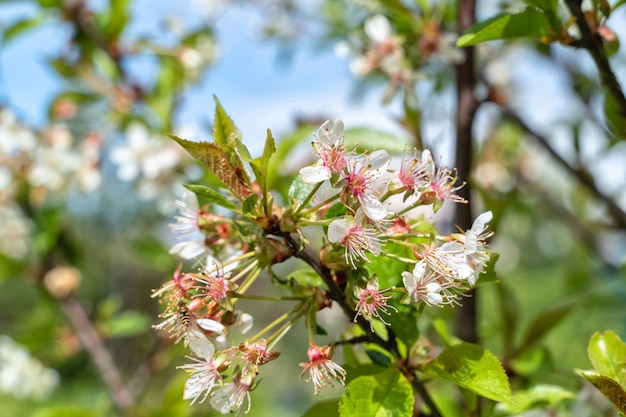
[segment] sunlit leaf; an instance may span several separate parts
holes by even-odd
[[[251,193],[248,185],[242,175],[242,171],[230,163],[226,154],[221,148],[214,144],[207,142],[194,142],[166,133],[166,134],[180,144],[184,148],[197,160],[221,181],[221,183],[233,193],[233,195],[240,199],[245,199]]]
[[[530,7],[520,13],[514,14],[501,14],[474,25],[463,35],[457,40],[457,47],[465,47],[492,40],[507,39],[524,37],[529,38],[539,38],[548,34],[548,21],[544,13],[534,8]]]
[[[423,367],[422,371],[428,375],[445,379],[484,397],[497,401],[508,402],[512,401],[511,391],[507,375],[497,357],[490,352],[477,345],[462,343],[445,348],[434,360]]]
[[[626,387],[626,344],[621,340],[617,334],[612,331],[606,331],[602,333],[595,332],[591,338],[588,347],[588,356],[596,372],[607,377],[614,379]]]
[[[409,417],[413,416],[414,398],[412,388],[404,376],[396,368],[390,368],[379,374],[359,377],[349,383],[339,403],[339,412],[341,417],[383,416],[392,417]]]

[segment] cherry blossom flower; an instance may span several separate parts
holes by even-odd
[[[215,347],[203,333],[197,330],[193,330],[190,334],[189,346],[196,357],[188,357],[195,362],[178,367],[191,373],[185,384],[183,398],[186,400],[192,399],[191,404],[200,399],[200,403],[204,402],[216,384],[221,384],[223,380],[220,373],[220,369],[227,367],[233,359],[235,351],[226,351],[215,354]]]
[[[207,238],[200,228],[201,221],[206,221],[200,217],[203,214],[207,214],[201,211],[198,204],[198,199],[194,193],[185,193],[182,200],[176,200],[174,203],[178,209],[178,215],[173,217],[177,223],[171,223],[169,226],[176,242],[170,249],[170,254],[179,256],[184,259],[197,259],[205,255],[209,252],[210,248],[207,242]]]
[[[387,209],[379,199],[380,192],[378,188],[383,188],[386,184],[386,180],[381,177],[386,173],[391,161],[389,154],[384,150],[377,150],[366,156],[353,158],[348,161],[347,170],[347,174],[344,178],[345,185],[342,195],[344,201],[351,198],[358,200],[365,215],[370,219],[378,222],[387,216]]]
[[[253,387],[253,383],[257,373],[249,371],[233,375],[233,382],[224,384],[224,387],[218,389],[211,394],[210,402],[214,409],[223,414],[230,413],[237,411],[239,416],[243,410],[246,414],[250,409],[250,392]],[[244,403],[247,403],[247,408],[243,408]]]
[[[331,360],[333,351],[332,346],[325,346],[321,347],[311,343],[307,351],[309,362],[299,364],[304,368],[300,376],[301,377],[309,370],[309,376],[305,382],[313,381],[315,395],[319,394],[321,388],[327,384],[333,385],[332,380],[338,380],[343,386],[345,382],[346,371],[342,367]]]
[[[489,260],[489,254],[485,249],[486,244],[485,240],[493,234],[488,228],[487,224],[493,217],[492,212],[488,211],[478,216],[475,220],[470,230],[463,234],[454,235],[459,241],[448,242],[444,243],[440,249],[441,253],[448,259],[448,264],[457,279],[466,281],[473,286],[476,282],[480,273],[484,272],[484,269]]]
[[[423,193],[421,198],[426,203],[433,203],[433,209],[436,211],[441,207],[444,201],[448,200],[460,203],[467,203],[467,201],[460,196],[456,195],[455,192],[462,188],[466,184],[455,185],[458,180],[458,177],[455,172],[446,168],[436,167],[430,151],[424,150],[422,154],[422,162],[426,174],[419,187],[420,191]]]
[[[457,295],[448,289],[454,285],[454,281],[445,281],[441,284],[438,280],[438,274],[430,269],[425,261],[419,261],[415,266],[412,272],[404,271],[402,275],[404,285],[407,291],[407,297],[404,301],[416,302],[421,301],[430,306],[441,306],[456,303]]]
[[[343,132],[344,126],[342,120],[338,119],[333,121],[329,120],[322,124],[318,131],[317,139],[312,143],[315,152],[320,158],[315,166],[304,167],[299,172],[304,183],[318,183],[331,178],[332,174],[340,172],[346,167],[344,140]]]
[[[372,253],[375,257],[381,253],[380,241],[375,230],[367,226],[366,220],[363,215],[361,209],[358,209],[356,218],[349,215],[343,217],[332,221],[328,228],[328,238],[331,243],[339,243],[345,247],[345,254],[346,262],[356,269],[355,261],[369,261],[366,256],[366,252]]]
[[[415,153],[412,155],[403,157],[400,169],[397,173],[393,183],[395,187],[402,188],[406,188],[406,194],[409,195],[418,193],[422,180],[427,176],[426,167],[422,160],[418,159]]]
[[[354,320],[360,315],[370,322],[370,328],[373,332],[372,318],[376,317],[385,324],[390,325],[381,316],[381,312],[387,315],[392,314],[387,310],[390,309],[396,312],[399,311],[394,307],[387,304],[387,300],[393,297],[384,295],[382,294],[392,288],[389,288],[381,291],[379,288],[379,283],[375,274],[369,279],[365,288],[359,287],[355,287],[354,294],[358,301],[356,307],[356,314]]]

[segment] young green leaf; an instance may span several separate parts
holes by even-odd
[[[620,339],[618,335],[611,331],[606,331],[603,333],[594,333],[591,338],[588,347],[588,356],[595,370],[600,374],[618,381],[622,386],[626,387],[626,344]]]
[[[227,145],[233,147],[237,139],[242,141],[242,134],[236,126],[233,121],[223,108],[217,97],[213,96],[216,104],[214,120],[214,127],[213,132],[214,136],[214,140],[217,145]]]
[[[620,384],[608,377],[601,375],[597,375],[590,372],[583,371],[579,371],[580,375],[584,377],[602,393],[606,398],[610,400],[621,413],[626,413],[626,393]]]
[[[445,348],[441,354],[422,368],[422,372],[430,376],[443,378],[486,398],[507,403],[512,401],[511,391],[507,375],[497,357],[490,352],[477,345],[466,343],[462,343]]]
[[[547,35],[549,25],[547,17],[543,12],[531,7],[520,13],[514,14],[501,14],[474,25],[463,35],[457,40],[457,47],[465,47],[492,40],[516,38],[522,37],[531,38],[538,38]]]
[[[229,200],[221,194],[211,188],[202,185],[187,184],[185,187],[196,194],[197,196],[205,199],[209,202],[223,207],[235,212],[239,213],[241,212],[239,206]]]
[[[339,413],[341,417],[383,416],[396,417],[409,417],[413,416],[414,396],[410,384],[402,374],[395,368],[390,368],[379,374],[359,377],[349,383],[339,403]]]
[[[221,148],[214,144],[207,142],[194,142],[183,139],[171,134],[165,134],[177,142],[214,175],[227,188],[232,192],[234,196],[242,200],[249,196],[251,193],[249,184],[242,169],[234,166],[228,161],[228,156]]]

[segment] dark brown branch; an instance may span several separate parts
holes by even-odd
[[[565,0],[570,11],[575,18],[582,38],[578,44],[588,51],[591,55],[599,72],[600,79],[606,90],[606,94],[611,94],[615,100],[619,114],[626,119],[626,99],[621,86],[611,68],[604,46],[602,39],[598,34],[593,32],[589,26],[581,7],[582,0]]]
[[[102,342],[102,340],[93,327],[86,313],[83,308],[73,296],[69,296],[59,301],[63,311],[75,330],[78,337],[82,345],[89,354],[100,374],[114,402],[119,409],[127,413],[134,404],[134,399],[132,395],[125,385],[114,361],[111,355]]]
[[[466,182],[466,186],[459,190],[459,195],[469,201],[471,192],[469,180],[473,157],[473,146],[472,131],[475,114],[479,104],[474,94],[476,82],[475,59],[474,47],[464,48],[465,56],[464,62],[458,65],[456,73],[457,103],[457,109],[455,122],[456,126],[456,159],[455,164],[460,180]],[[456,330],[457,336],[466,341],[474,343],[478,342],[476,319],[476,293],[472,290],[471,295],[456,312]],[[462,34],[475,23],[476,0],[458,0],[458,33]],[[472,223],[472,213],[470,204],[457,204],[455,223],[464,230],[469,229]]]
[[[587,171],[582,168],[573,166],[560,155],[556,151],[550,144],[546,138],[535,131],[529,126],[515,113],[509,109],[505,109],[504,116],[509,118],[516,122],[526,133],[533,138],[564,168],[569,172],[594,195],[597,199],[601,201],[606,205],[609,212],[614,221],[616,226],[622,229],[626,229],[626,212],[610,197],[604,194],[596,185],[592,177]]]

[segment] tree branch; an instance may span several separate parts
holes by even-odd
[[[582,184],[588,188],[595,197],[606,205],[609,212],[614,221],[616,226],[622,229],[626,229],[626,212],[610,197],[604,194],[596,185],[591,175],[585,170],[581,168],[577,168],[573,166],[560,155],[556,151],[550,144],[546,138],[535,131],[528,125],[514,112],[510,109],[506,108],[503,115],[513,120],[530,136],[536,140],[560,165],[568,171]]]
[[[474,91],[476,83],[475,59],[474,46],[464,48],[466,60],[457,66],[456,75],[457,99],[457,109],[455,122],[456,126],[456,159],[455,164],[460,180],[466,183],[465,187],[459,190],[459,195],[470,202],[471,187],[469,181],[473,156],[473,146],[472,131],[475,114],[479,104],[474,95]],[[471,295],[456,312],[456,333],[462,339],[475,344],[478,340],[476,325],[476,294],[473,289],[469,294]],[[458,0],[458,30],[459,36],[475,23],[476,0]],[[472,223],[472,213],[470,204],[457,204],[456,209],[456,216],[455,223],[464,230],[469,229]]]
[[[581,34],[581,39],[579,44],[590,53],[599,72],[600,79],[606,90],[606,94],[611,94],[615,100],[619,114],[626,119],[626,98],[620,85],[612,69],[608,60],[602,39],[597,33],[593,33],[587,22],[585,15],[581,7],[582,0],[565,0],[570,11],[575,18],[576,22]]]
[[[114,402],[119,409],[127,413],[134,404],[134,399],[132,395],[125,385],[114,361],[112,357],[95,330],[83,308],[75,298],[71,295],[59,301],[63,311],[75,330],[78,337],[81,343],[90,356],[99,372]]]

